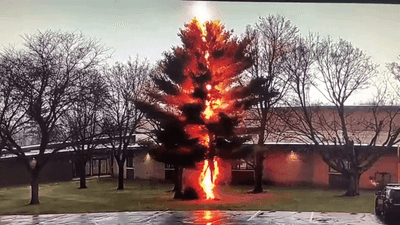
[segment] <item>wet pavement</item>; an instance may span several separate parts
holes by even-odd
[[[66,224],[89,224],[94,225],[107,224],[130,224],[173,225],[177,224],[214,225],[227,225],[266,224],[270,225],[291,224],[358,224],[385,224],[381,218],[369,213],[359,213],[355,214],[343,213],[296,212],[278,211],[277,212],[269,211],[229,211],[207,210],[201,210],[197,211],[149,211],[127,212],[99,213],[65,214],[20,215],[8,215],[0,216],[0,224],[41,224],[45,225]]]

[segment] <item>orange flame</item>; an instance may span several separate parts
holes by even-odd
[[[214,170],[212,174],[212,172],[207,159],[206,161],[205,159],[203,169],[199,179],[199,182],[206,195],[206,199],[215,199],[214,191],[215,187],[215,183],[216,179],[219,174],[219,171],[218,164],[217,160],[212,160],[214,166]]]

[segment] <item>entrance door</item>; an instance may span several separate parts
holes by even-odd
[[[108,159],[104,159],[104,158],[102,159],[92,159],[92,173],[93,177],[95,175],[99,176],[102,175],[106,175],[110,174],[110,170],[108,164]]]
[[[100,167],[99,160],[97,159],[92,159],[92,176],[96,175],[100,175]]]

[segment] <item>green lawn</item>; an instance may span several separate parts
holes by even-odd
[[[146,181],[130,181],[125,183],[125,190],[116,190],[116,180],[109,178],[87,180],[88,189],[78,189],[79,183],[74,181],[40,185],[40,200],[41,204],[33,206],[29,205],[30,191],[29,186],[0,189],[0,214],[28,214],[51,213],[92,212],[117,211],[160,210],[185,210],[208,209],[235,210],[282,210],[293,211],[348,212],[352,213],[361,212],[373,212],[374,195],[372,191],[364,192],[359,197],[336,197],[345,192],[335,190],[305,189],[266,187],[267,193],[254,195],[245,193],[252,188],[248,186],[220,186],[221,200],[193,201],[178,201],[172,199],[173,193],[169,192],[173,184],[162,184]]]

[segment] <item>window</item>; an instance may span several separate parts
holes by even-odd
[[[329,173],[341,173],[337,171],[331,167],[329,167]]]
[[[390,194],[390,196],[393,200],[393,202],[398,204],[399,202],[400,204],[400,190],[392,190]]]
[[[129,168],[133,168],[134,166],[134,157],[127,157],[127,161],[126,165],[127,169],[129,166]]]
[[[242,161],[240,162],[239,162],[235,164],[233,164],[232,169],[235,170],[252,170],[252,167],[247,163]]]
[[[173,169],[176,167],[172,164],[165,164],[165,169]]]
[[[344,159],[343,162],[345,170],[346,169],[350,169],[350,163],[349,161]],[[337,171],[331,167],[329,167],[329,172],[332,173],[341,173]]]

